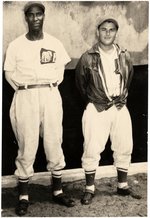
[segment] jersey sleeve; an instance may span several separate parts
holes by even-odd
[[[64,65],[64,66],[71,61],[71,60],[67,52],[61,42],[60,44],[60,48],[59,51],[60,49],[59,56],[59,65]]]
[[[4,63],[4,70],[7,71],[15,71],[16,67],[16,56],[15,54],[16,50],[13,44],[11,43],[10,43],[7,49],[6,54],[5,60]]]

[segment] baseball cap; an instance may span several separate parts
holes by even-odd
[[[24,7],[24,13],[26,14],[29,9],[33,6],[37,6],[41,8],[43,11],[44,13],[45,11],[45,6],[41,3],[43,2],[37,1],[31,1],[27,3],[26,3]]]
[[[118,30],[119,26],[119,25],[115,18],[109,17],[105,17],[101,18],[98,18],[96,25],[98,29],[100,26],[101,25],[105,22],[108,22],[106,21],[110,22],[114,23],[114,24]]]

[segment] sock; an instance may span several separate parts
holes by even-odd
[[[88,190],[92,191],[94,194],[95,190],[95,185],[88,186],[86,185],[85,189]]]
[[[53,171],[52,176],[52,181],[53,189],[53,193],[55,196],[61,193],[63,193],[62,189],[61,174],[61,170],[57,170],[59,171]]]
[[[128,188],[128,183],[126,182],[119,183],[118,181],[118,188],[123,188],[121,189]]]
[[[63,193],[62,189],[60,190],[53,191],[53,195],[56,196]]]
[[[19,178],[18,181],[18,188],[19,196],[22,195],[28,195],[28,186],[29,178],[24,178],[26,179]]]
[[[128,170],[126,169],[121,168],[117,168],[118,182],[118,183],[122,183],[127,182],[127,176]]]
[[[85,171],[86,183],[87,186],[93,186],[94,185],[95,177],[96,170],[91,170],[93,171]]]
[[[29,200],[29,196],[27,195],[19,195],[19,200],[22,200],[23,199],[28,201]]]

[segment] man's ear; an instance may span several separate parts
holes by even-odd
[[[25,20],[27,23],[27,16],[25,14]]]
[[[99,38],[99,29],[97,29],[96,32],[96,37]]]
[[[118,38],[118,34],[116,32],[115,40],[119,39]]]

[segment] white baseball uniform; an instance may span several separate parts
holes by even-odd
[[[63,152],[61,147],[62,139],[62,117],[63,113],[62,108],[62,100],[57,86],[62,82],[64,73],[64,67],[70,60],[70,59],[61,42],[54,37],[44,32],[44,36],[42,40],[32,41],[28,40],[25,35],[22,35],[9,44],[6,55],[6,58],[3,70],[12,72],[10,75],[10,80],[18,87],[22,86],[26,87],[22,90],[18,89],[15,91],[10,110],[10,117],[13,130],[17,139],[19,148],[18,151],[18,155],[16,159],[16,164],[17,168],[15,172],[15,175],[21,178],[31,177],[34,174],[33,165],[36,155],[39,139],[39,134],[43,136],[43,141],[47,162],[47,169],[52,172],[64,168],[65,164]],[[28,88],[28,85],[37,85],[37,84],[41,85],[46,84],[50,84],[50,87]]]

